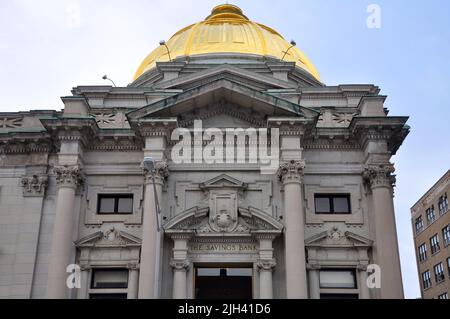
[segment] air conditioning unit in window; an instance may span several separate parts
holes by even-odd
[[[437,279],[436,277],[437,282],[440,282],[444,280],[445,279],[444,274],[441,274],[437,275]]]

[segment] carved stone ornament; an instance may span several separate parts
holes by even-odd
[[[363,177],[366,183],[371,187],[394,187],[396,180],[394,173],[395,169],[393,165],[389,163],[385,164],[370,164],[366,166],[363,173]]]
[[[46,175],[33,175],[31,176],[26,176],[22,177],[21,183],[23,188],[23,192],[24,196],[40,196],[44,195],[46,188],[48,184],[48,176]]]
[[[186,271],[189,267],[190,264],[188,260],[173,260],[170,262],[170,266],[176,271]]]
[[[56,181],[58,186],[72,186],[76,187],[82,185],[83,183],[83,176],[81,168],[77,165],[73,166],[69,166],[65,165],[66,166],[58,166],[54,167],[54,172],[56,175]]]
[[[169,175],[169,171],[167,162],[163,161],[160,161],[155,163],[155,167],[153,171],[154,172],[149,172],[147,169],[143,168],[147,183],[148,182],[153,182],[153,177],[155,178],[155,182],[160,183],[164,183],[166,179],[167,179]]]
[[[257,262],[257,266],[260,271],[272,271],[273,269],[276,265],[276,261],[272,259],[270,260],[260,260]]]
[[[277,174],[278,179],[284,183],[293,182],[301,182],[304,174],[305,162],[304,160],[290,160],[292,161],[282,163],[279,168]]]

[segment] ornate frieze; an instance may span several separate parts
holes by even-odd
[[[363,173],[363,177],[366,183],[372,188],[377,187],[394,187],[396,180],[394,173],[395,169],[393,165],[389,163],[383,164],[372,164],[366,165]]]
[[[275,268],[276,264],[276,261],[273,259],[269,260],[259,260],[256,264],[259,270],[260,271],[271,271]]]
[[[54,167],[54,172],[56,175],[56,181],[58,186],[72,186],[77,187],[83,184],[84,178],[82,173],[82,169],[77,165],[71,166],[65,165],[63,166],[58,166]]]
[[[43,196],[45,193],[46,188],[48,184],[48,176],[46,175],[33,175],[31,176],[26,176],[22,177],[21,183],[23,188],[23,195],[26,196]]]
[[[303,160],[290,160],[292,161],[282,163],[279,168],[277,174],[278,179],[284,183],[295,182],[302,182],[303,176],[304,175],[305,161]]]
[[[13,128],[18,128],[22,126],[23,118],[19,117],[8,118],[6,117],[4,118],[0,118],[0,128],[2,129]]]
[[[171,260],[170,265],[175,271],[185,271],[189,269],[190,264],[188,260]]]

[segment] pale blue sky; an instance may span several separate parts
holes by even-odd
[[[308,0],[299,1],[238,0],[230,2],[240,6],[248,17],[277,29],[288,40],[295,39],[299,48],[305,52],[320,72],[323,82],[329,85],[355,83],[372,83],[380,86],[383,93],[389,96],[386,104],[392,115],[410,115],[411,133],[393,160],[396,164],[398,177],[395,201],[405,291],[408,298],[416,298],[420,295],[414,255],[409,209],[429,187],[450,168],[449,126],[450,106],[450,21],[448,17],[450,2],[445,0],[424,1],[378,0]],[[214,5],[221,1],[137,0],[120,1],[114,0],[3,0],[0,4],[0,112],[36,109],[59,109],[63,107],[59,97],[70,94],[70,89],[76,85],[109,84],[100,79],[106,72],[118,85],[127,86],[141,61],[157,45],[160,39],[167,39],[175,32],[183,27],[206,17]],[[366,24],[368,4],[379,4],[381,11],[381,29],[369,29]],[[70,18],[79,7],[79,20]]]

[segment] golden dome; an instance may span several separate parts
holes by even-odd
[[[286,41],[278,32],[264,25],[249,20],[238,6],[227,4],[216,6],[205,20],[186,27],[174,34],[166,44],[167,48],[162,44],[147,56],[138,69],[135,75],[134,81],[144,73],[156,66],[156,62],[165,62],[170,61],[168,51],[170,51],[170,58],[174,59],[179,57],[219,53],[230,53],[249,54],[263,56],[268,56],[280,59],[285,55],[284,61],[295,62],[297,66],[308,72],[316,79],[320,81],[320,77],[316,69],[307,57],[299,50]],[[284,54],[289,49],[288,54]]]

